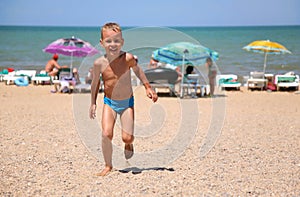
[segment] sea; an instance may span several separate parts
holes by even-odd
[[[281,74],[291,71],[300,75],[300,26],[245,26],[241,27],[122,27],[125,44],[123,49],[136,55],[142,68],[146,70],[153,51],[158,48],[174,42],[188,41],[202,45],[219,53],[219,58],[216,62],[221,74],[235,74],[243,76],[247,76],[252,71],[263,71],[264,59],[264,54],[256,53],[243,50],[243,47],[255,40],[268,40],[277,42],[285,46],[292,54],[272,55],[268,55],[267,60],[266,73]],[[60,65],[71,65],[80,69],[87,69],[93,66],[93,61],[98,57],[104,54],[103,48],[99,45],[100,35],[100,27],[76,27],[32,26],[0,26],[0,69],[11,67],[15,69],[34,69],[39,70],[43,69],[46,63],[53,55],[43,51],[44,48],[52,42],[60,38],[68,38],[73,36],[84,40],[88,42],[98,49],[99,53],[91,57],[70,57],[61,55],[58,61]],[[200,68],[205,65],[199,65]]]

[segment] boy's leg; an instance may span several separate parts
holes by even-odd
[[[112,169],[112,145],[113,131],[116,118],[116,112],[114,111],[108,106],[104,104],[103,108],[102,121],[102,151],[105,163],[105,168],[98,174],[96,175],[100,176],[104,176],[108,174]]]
[[[122,130],[122,139],[125,144],[125,148],[124,152],[125,156],[126,159],[130,159],[133,155],[133,143],[132,145],[134,138],[134,109],[132,108],[127,108],[121,115],[120,117]]]

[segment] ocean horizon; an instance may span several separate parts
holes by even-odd
[[[248,75],[252,71],[263,71],[264,55],[243,50],[242,48],[251,42],[257,40],[268,40],[277,42],[285,46],[293,54],[275,55],[268,55],[266,73],[281,74],[292,71],[300,75],[300,26],[214,26],[202,27],[190,26],[156,27],[133,27],[122,27],[125,40],[125,51],[131,52],[139,57],[139,62],[144,70],[146,69],[153,50],[163,46],[170,41],[177,42],[188,40],[199,43],[219,53],[219,58],[216,62],[221,73],[226,74]],[[11,67],[17,69],[35,69],[39,70],[43,69],[46,63],[53,55],[42,51],[45,47],[56,39],[75,36],[89,42],[101,51],[101,54],[86,58],[78,58],[74,57],[72,63],[73,67],[91,67],[95,59],[105,52],[99,45],[100,33],[100,27],[51,26],[0,26],[0,67],[3,68]],[[59,62],[60,65],[71,65],[70,57],[66,56],[60,55]]]

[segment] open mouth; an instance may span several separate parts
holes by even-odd
[[[118,50],[118,48],[109,48],[109,51],[113,53],[117,52]]]

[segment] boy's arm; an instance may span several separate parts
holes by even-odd
[[[151,87],[147,78],[145,74],[141,68],[137,63],[135,59],[133,59],[132,64],[132,66],[131,67],[135,74],[140,80],[144,86],[146,90],[146,93],[149,98],[152,99],[153,102],[156,102],[158,98],[157,94],[156,93]]]
[[[99,60],[97,60],[94,62],[93,71],[93,76],[96,76],[94,77],[93,77],[91,85],[91,103],[89,111],[89,115],[91,119],[94,119],[96,116],[96,103],[99,90],[100,84],[100,83],[101,65]]]

